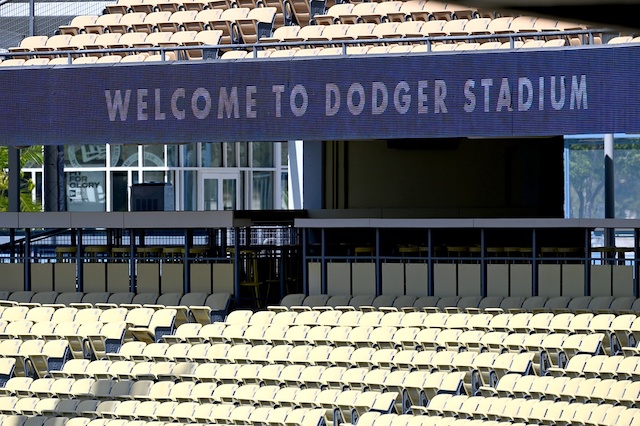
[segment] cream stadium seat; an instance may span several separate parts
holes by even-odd
[[[347,15],[351,13],[355,5],[350,3],[339,3],[333,5],[327,9],[326,14],[319,14],[314,16],[313,18],[316,24],[321,25],[331,25],[335,24],[340,23],[340,15]]]
[[[144,26],[144,22],[146,18],[147,14],[143,12],[135,12],[133,13],[127,13],[123,15],[117,23],[112,23],[107,25],[106,28],[109,32],[116,33],[125,34],[132,31],[136,31],[134,28],[141,25]],[[106,301],[99,303],[108,303]]]
[[[28,36],[21,41],[19,46],[15,47],[10,47],[8,52],[32,52],[37,48],[41,48],[45,46],[48,39],[48,36]],[[7,66],[6,64],[2,66]]]
[[[94,56],[83,56],[85,57],[75,58],[73,61],[73,65],[92,65],[98,62],[98,58]]]
[[[131,360],[131,357],[141,355],[147,345],[145,342],[137,341],[128,341],[123,344],[118,350],[117,352],[107,352],[106,357],[110,360],[114,361],[121,360]]]
[[[253,44],[263,37],[270,37],[273,31],[273,27],[277,10],[275,7],[259,7],[257,8],[251,9],[245,18],[235,19],[236,27],[240,34],[240,41],[245,44]]]
[[[85,31],[85,26],[95,24],[96,20],[98,19],[98,15],[80,15],[75,17],[74,17],[68,25],[61,25],[59,28],[61,34],[76,35],[80,34],[81,32]]]

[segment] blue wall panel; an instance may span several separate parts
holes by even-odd
[[[0,68],[0,118],[2,125],[1,143],[11,145],[48,144],[203,142],[244,140],[265,141],[301,139],[315,140],[384,138],[413,138],[507,136],[543,136],[547,135],[639,131],[640,46],[603,47],[458,53],[418,55],[284,60],[207,61],[186,63],[18,69]]]

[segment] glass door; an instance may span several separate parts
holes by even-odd
[[[200,173],[200,180],[199,185],[201,189],[199,192],[198,210],[238,210],[240,205],[239,182],[239,173],[227,172],[216,172],[204,171]]]

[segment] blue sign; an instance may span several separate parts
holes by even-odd
[[[537,136],[640,131],[640,46],[602,46],[563,49],[470,52],[398,56],[363,56],[277,60],[199,61],[162,64],[6,69],[0,69],[2,145],[48,144],[167,143],[237,141],[322,140],[512,136]]]

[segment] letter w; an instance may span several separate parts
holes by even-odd
[[[131,94],[131,90],[125,90],[125,97],[123,102],[121,91],[116,89],[112,99],[111,90],[105,90],[105,95],[109,119],[112,122],[116,120],[117,113],[120,115],[120,121],[126,121],[127,117]]]

